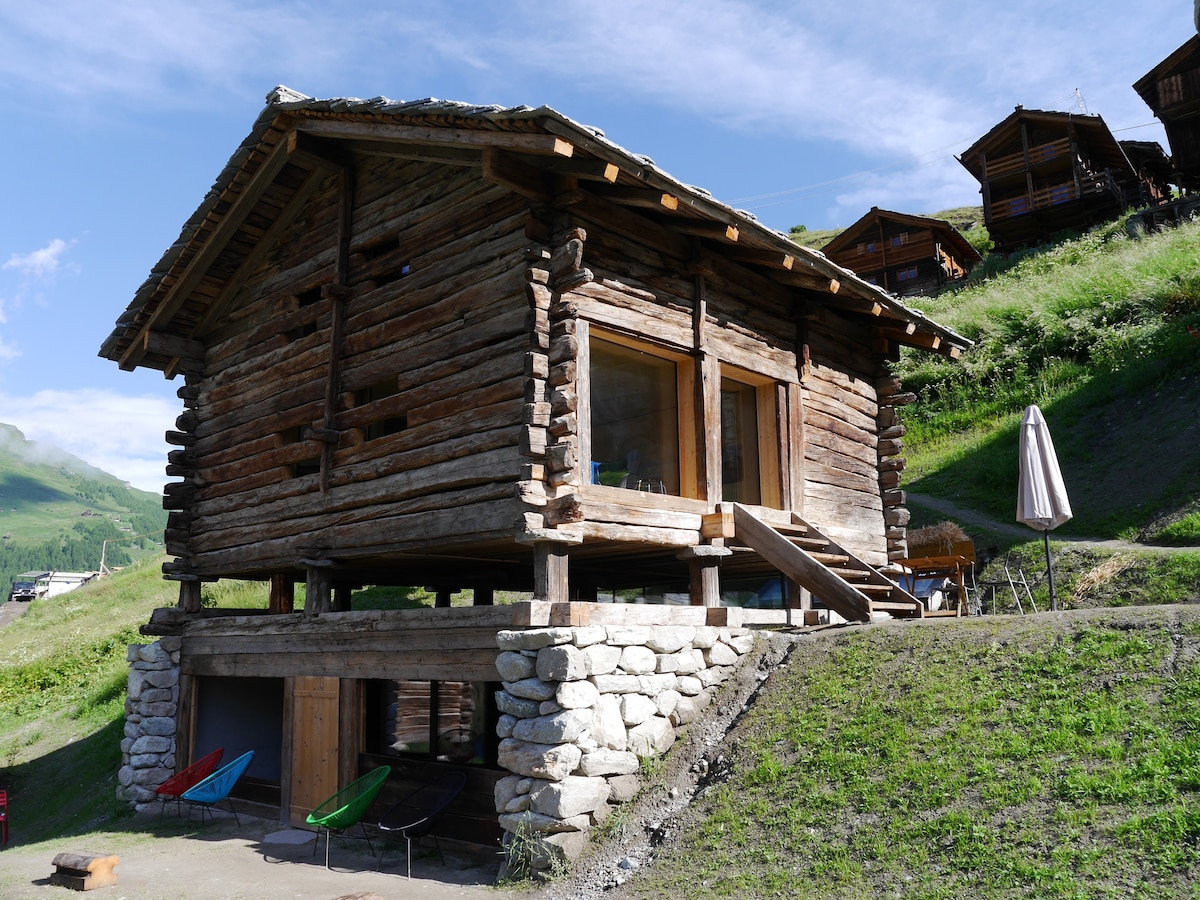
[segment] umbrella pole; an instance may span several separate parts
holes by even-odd
[[[1050,597],[1051,607],[1051,611],[1057,611],[1057,604],[1053,577],[1049,539],[1049,531],[1044,529],[1044,541],[1047,564],[1047,571]]]

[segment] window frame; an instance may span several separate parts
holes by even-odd
[[[698,430],[696,426],[696,359],[687,353],[596,326],[581,320],[576,327],[580,358],[577,362],[577,392],[579,409],[580,470],[586,491],[628,502],[634,497],[649,496],[658,499],[674,497],[691,500],[702,499],[698,475]],[[643,495],[636,490],[591,483],[592,441],[591,372],[591,342],[597,340],[640,352],[674,364],[676,379],[677,441],[678,450],[679,495],[657,494]]]
[[[785,450],[781,444],[779,395],[785,383],[774,378],[722,362],[720,366],[721,381],[727,380],[754,388],[756,404],[759,483],[759,502],[755,505],[775,509],[783,509],[783,486],[780,472]],[[718,459],[718,467],[723,462]]]

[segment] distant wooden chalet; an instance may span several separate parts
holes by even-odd
[[[1072,229],[1081,230],[1110,219],[1128,207],[1160,202],[1166,185],[1141,177],[1100,117],[1018,108],[958,157],[960,162],[980,183],[986,225],[998,251],[1005,252],[1044,241],[1059,232]]]
[[[867,281],[900,296],[935,293],[946,284],[962,278],[981,260],[980,253],[948,222],[931,218],[904,214],[872,207],[870,211],[827,244],[821,251],[832,261],[854,272]]]
[[[202,204],[120,318],[100,353],[129,371],[141,365],[184,380],[163,505],[169,510],[167,577],[180,583],[179,608],[159,611],[144,632],[182,637],[178,762],[220,742],[259,748],[257,785],[295,821],[371,760],[398,755],[437,766],[460,756],[439,752],[443,726],[469,736],[474,792],[494,823],[496,631],[575,619],[598,598],[664,593],[721,614],[722,595],[738,585],[785,577],[787,602],[798,607],[815,598],[847,619],[924,614],[921,605],[878,572],[906,552],[899,406],[911,400],[885,368],[902,344],[956,357],[970,343],[880,289],[549,108],[503,108],[436,101],[315,100],[279,87]],[[448,608],[453,591],[473,589],[474,607],[360,612],[355,591],[365,585],[424,585]],[[269,608],[256,615],[201,608],[202,583],[231,578],[270,582]],[[535,602],[492,607],[496,590],[531,591]],[[306,585],[303,611],[294,610],[295,583]]]
[[[1200,35],[1195,35],[1135,83],[1133,87],[1161,122],[1166,132],[1171,151],[1172,181],[1186,192],[1200,191]]]

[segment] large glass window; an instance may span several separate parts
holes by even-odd
[[[460,763],[484,764],[489,761],[489,735],[494,733],[494,723],[489,724],[489,691],[494,692],[495,686],[480,682],[440,682],[397,680],[375,680],[366,682],[367,726],[367,752],[393,756],[406,756]]]
[[[722,496],[723,500],[757,505],[762,502],[759,457],[758,400],[756,387],[728,378],[721,378],[721,450]]]
[[[676,362],[603,340],[591,340],[590,386],[592,483],[658,493],[680,495],[679,448],[679,418]]]

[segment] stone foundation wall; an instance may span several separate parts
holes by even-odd
[[[118,774],[118,795],[136,809],[142,809],[156,800],[154,789],[173,775],[176,763],[175,754],[176,715],[179,699],[180,637],[166,636],[149,645],[130,645],[126,656],[130,665],[127,690],[125,736],[121,743],[122,766]]]
[[[551,867],[556,861],[576,858],[585,846],[589,829],[605,820],[613,804],[631,800],[639,788],[640,759],[665,753],[673,745],[679,728],[695,720],[744,655],[750,651],[755,640],[747,628],[703,626],[594,625],[499,632],[497,667],[505,688],[497,693],[500,766],[512,773],[496,783],[495,800],[511,866]]]

